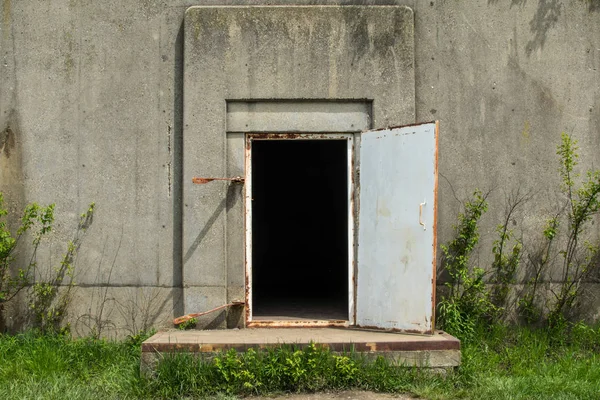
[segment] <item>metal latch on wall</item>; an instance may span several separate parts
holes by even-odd
[[[210,178],[194,177],[192,178],[192,182],[196,184],[205,184],[214,181],[229,181],[233,183],[238,183],[242,184],[246,181],[243,177],[237,176],[238,177],[226,178]]]

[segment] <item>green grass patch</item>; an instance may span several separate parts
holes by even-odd
[[[429,399],[485,398],[490,399],[596,399],[600,390],[600,329],[578,324],[568,331],[556,332],[518,328],[496,327],[479,332],[472,341],[463,344],[463,364],[458,370],[443,377],[413,368],[399,368],[382,359],[370,364],[358,354],[334,354],[316,344],[301,350],[289,347],[243,353],[225,352],[207,361],[184,353],[166,356],[159,363],[155,376],[149,379],[139,376],[140,340],[117,342],[88,339],[73,339],[63,336],[44,336],[31,333],[15,336],[0,335],[0,399],[40,398],[47,399],[79,399],[84,398],[105,399],[233,398],[247,395],[353,389],[412,394]]]
[[[0,335],[0,398],[7,399],[41,398],[45,399],[106,398],[123,398],[136,397],[138,388],[143,388],[143,382],[139,376],[139,344],[129,342],[112,342],[90,339],[73,339],[59,335],[39,335],[34,332],[16,336]]]

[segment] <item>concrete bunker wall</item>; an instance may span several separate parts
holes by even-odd
[[[539,211],[552,209],[558,200],[555,148],[561,131],[571,132],[580,141],[584,167],[598,164],[600,138],[600,11],[585,2],[513,2],[377,1],[367,3],[407,5],[414,11],[414,85],[397,78],[375,93],[367,93],[372,83],[344,63],[365,51],[376,51],[389,45],[384,41],[351,45],[352,32],[362,32],[356,14],[343,10],[334,22],[323,15],[305,21],[294,31],[285,14],[269,28],[286,35],[270,34],[266,26],[239,26],[256,34],[242,39],[236,26],[188,58],[187,39],[212,34],[208,26],[183,23],[188,6],[214,4],[202,1],[149,2],[140,0],[96,2],[6,0],[2,8],[0,98],[0,188],[6,195],[11,210],[19,210],[26,202],[57,203],[57,232],[42,256],[51,267],[74,232],[78,216],[92,200],[98,209],[77,260],[78,285],[70,314],[75,332],[84,334],[100,320],[107,335],[129,333],[148,325],[167,325],[173,315],[210,307],[237,296],[241,289],[240,238],[225,234],[225,227],[240,225],[241,204],[219,184],[198,189],[187,188],[192,175],[240,175],[239,134],[217,136],[226,129],[224,100],[286,98],[291,90],[298,91],[294,98],[385,98],[386,106],[374,101],[374,122],[381,126],[440,119],[439,244],[449,239],[459,204],[455,197],[463,198],[475,188],[498,188],[490,198],[492,206],[482,223],[482,246],[494,240],[493,231],[503,212],[503,194],[518,186],[537,192],[537,201],[526,206],[515,228],[537,233],[544,217]],[[305,27],[318,23],[348,26],[346,35],[312,38],[317,54],[313,69],[298,70],[278,53],[309,52]],[[272,50],[257,61],[264,68],[250,76],[240,56],[249,45],[271,41]],[[236,67],[209,80],[203,67],[212,60]],[[402,55],[379,54],[401,63],[376,66],[407,71]],[[227,326],[224,314],[202,321],[210,327]],[[599,299],[590,299],[591,315],[598,315]],[[290,87],[282,78],[307,76]],[[300,38],[292,49],[280,47],[295,37]],[[304,2],[277,1],[282,5],[300,5]],[[481,253],[481,265],[490,256]]]

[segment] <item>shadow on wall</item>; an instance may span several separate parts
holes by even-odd
[[[173,185],[173,272],[172,277],[173,287],[183,289],[183,177],[183,53],[184,33],[182,24],[179,29],[174,48],[174,85],[173,90],[174,96],[173,113],[173,128],[172,132],[173,142],[173,177],[172,179]],[[177,316],[183,314],[183,290],[178,290],[179,297],[173,297],[173,314]]]
[[[548,31],[556,25],[561,14],[562,3],[558,0],[539,0],[537,10],[533,18],[529,23],[530,29],[534,36],[527,44],[525,48],[525,52],[529,56],[535,51],[543,48],[546,41]],[[513,0],[513,3],[521,1],[526,1],[524,0]]]
[[[109,239],[109,235],[105,238],[101,253],[96,267],[96,276],[92,284],[86,285],[80,285],[77,301],[73,302],[73,312],[84,312],[73,319],[75,333],[79,336],[106,337],[119,338],[128,335],[134,336],[148,332],[152,328],[163,325],[170,320],[171,312],[167,310],[167,303],[175,303],[175,307],[180,307],[176,303],[182,299],[181,288],[175,288],[166,289],[158,287],[131,287],[115,284],[112,280],[123,238],[123,230],[114,250],[107,250]]]
[[[532,19],[529,23],[531,32],[533,35],[532,39],[528,42],[525,48],[525,51],[528,57],[534,52],[544,47],[547,37],[548,31],[556,25],[562,12],[563,4],[561,0],[538,0],[537,9]],[[578,0],[582,3],[587,3],[589,12],[600,12],[600,0]],[[524,6],[529,0],[510,0],[510,7],[517,6]],[[499,3],[503,0],[488,0],[488,5],[494,5]]]
[[[194,241],[185,254],[183,260],[184,264],[190,259],[203,239],[221,214],[225,209],[230,210],[237,202],[241,198],[243,186],[233,183],[228,183],[227,194],[219,204]]]

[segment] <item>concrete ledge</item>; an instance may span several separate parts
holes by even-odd
[[[166,331],[157,333],[142,344],[141,370],[145,373],[153,371],[159,359],[169,353],[191,353],[207,359],[212,359],[216,353],[232,349],[242,352],[251,348],[264,349],[290,345],[300,348],[316,343],[337,353],[356,352],[361,354],[371,361],[381,356],[400,366],[412,366],[428,368],[451,368],[461,365],[460,340],[438,330],[434,335],[413,335],[376,331],[370,331],[354,329],[314,328],[261,329]]]

